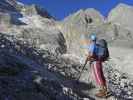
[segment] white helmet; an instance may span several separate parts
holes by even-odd
[[[96,38],[96,33],[95,35],[94,33],[90,35],[90,38],[92,41],[96,41],[97,37]]]

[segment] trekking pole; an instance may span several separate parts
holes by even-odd
[[[79,75],[78,80],[79,80],[85,67],[88,61],[88,58],[86,58],[85,63]]]

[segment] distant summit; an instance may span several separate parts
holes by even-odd
[[[109,14],[108,19],[108,21],[116,24],[125,27],[123,28],[127,28],[129,30],[133,32],[133,20],[132,22],[133,14],[133,7],[129,5],[121,3],[113,9],[112,10]]]
[[[133,24],[132,20],[133,14],[133,7],[125,4],[120,3],[122,4],[117,5],[114,9],[112,9],[107,18],[106,18],[96,10],[93,8],[89,8],[85,10],[82,10],[82,9],[72,14],[67,17],[60,23],[59,24],[60,28],[64,34],[65,38],[66,38],[68,47],[71,53],[72,51],[77,53],[80,49],[81,52],[82,50],[79,44],[80,44],[79,40],[80,42],[81,35],[85,35],[85,37],[89,37],[87,36],[92,33],[96,33],[98,37],[103,38],[107,40],[112,42],[114,44],[120,46],[124,46],[132,47],[133,43],[129,42],[132,39],[133,35]],[[78,49],[73,49],[75,48],[80,48]],[[129,45],[124,45],[127,44]],[[83,55],[82,53],[81,55]]]
[[[95,9],[93,8],[89,8],[85,10],[82,9],[73,14],[70,15],[63,20],[66,21],[70,21],[71,23],[77,23],[79,21],[83,21],[85,23],[86,21],[89,25],[90,22],[90,24],[95,23],[102,23],[104,19],[104,17]],[[75,22],[74,21],[75,19]]]

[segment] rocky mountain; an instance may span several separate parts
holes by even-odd
[[[132,28],[133,24],[131,20],[129,19],[131,19],[133,15],[132,11],[133,13],[133,7],[125,4],[120,3],[122,4],[120,4],[116,7],[110,12],[108,17],[108,21],[121,26],[126,29],[128,29],[128,30],[133,32]]]
[[[52,19],[53,18],[47,11],[40,7],[36,5],[32,5],[30,6],[23,6],[23,8],[21,8],[21,12],[25,15],[28,16],[39,15],[43,17],[50,18]]]
[[[133,98],[132,66],[132,56],[133,54],[132,49],[133,45],[132,40],[132,33],[130,21],[123,22],[123,19],[127,19],[127,16],[120,17],[122,18],[118,20],[117,19],[120,15],[122,11],[126,12],[128,16],[130,16],[132,7],[122,4],[119,5],[111,11],[107,19],[102,16],[99,12],[92,8],[84,10],[80,10],[75,13],[68,16],[62,21],[58,21],[42,8],[35,5],[26,5],[16,1],[17,0],[1,0],[0,3],[0,90],[0,100],[65,100],[101,100],[94,96],[95,88],[95,83],[91,76],[91,70],[88,63],[86,70],[84,70],[79,80],[78,81],[79,74],[81,71],[84,61],[87,50],[83,47],[88,45],[88,37],[92,32],[96,33],[99,38],[105,38],[109,43],[109,48],[111,52],[111,57],[110,61],[104,64],[104,72],[106,77],[108,81],[108,86],[112,95],[108,100],[115,100],[116,98],[120,100],[132,100]],[[117,12],[117,15],[113,15],[113,13]],[[115,52],[119,50],[119,53]],[[121,10],[119,13],[119,9]]]
[[[78,55],[80,56],[82,55],[84,51],[80,49],[81,46],[79,45],[81,40],[79,40],[83,37],[80,35],[85,35],[85,37],[90,33],[96,29],[100,25],[104,23],[104,18],[99,12],[94,9],[87,9],[85,10],[80,10],[73,14],[68,16],[69,17],[67,17],[61,22],[59,22],[58,26],[60,30],[64,33],[64,37],[65,37],[67,41],[66,41],[68,48],[68,53],[73,52],[73,53],[75,52],[77,56],[77,52],[82,53]],[[77,48],[79,49],[76,49]]]
[[[95,10],[93,9],[81,10],[67,17],[61,22],[57,25],[62,32],[63,32],[66,39],[66,42],[68,46],[68,53],[72,52],[73,53],[77,54],[80,56],[84,55],[85,50],[81,45],[87,45],[88,41],[89,34],[94,33],[96,33],[97,34],[99,38],[103,38],[107,40],[110,44],[111,45],[115,46],[132,48],[133,47],[133,43],[129,41],[132,41],[133,33],[131,29],[132,25],[131,24],[132,24],[131,21],[129,19],[129,15],[131,18],[132,14],[132,7],[129,6],[124,4],[119,4],[118,6],[111,11],[108,17],[109,18],[105,18]],[[86,40],[85,41],[83,44],[82,40]],[[126,22],[123,21],[125,18]],[[125,13],[122,12],[124,11]],[[80,45],[78,45],[79,43]],[[131,27],[128,27],[129,26]]]
[[[1,21],[0,27],[1,37],[0,42],[1,40],[1,48],[0,55],[1,53],[0,62],[0,82],[1,86],[0,99],[3,100],[26,100],[27,98],[30,100],[37,100],[35,99],[44,100],[49,100],[56,99],[60,100],[64,99],[68,99],[72,100],[79,97],[80,96],[76,96],[73,92],[69,93],[69,92],[62,82],[65,78],[65,77],[62,73],[61,75],[62,70],[58,71],[59,72],[53,71],[54,67],[54,62],[56,62],[57,54],[58,56],[66,52],[66,49],[65,40],[61,32],[56,28],[55,27],[55,22],[54,20],[49,18],[47,14],[45,15],[44,15],[42,10],[42,12],[37,13],[36,9],[32,8],[28,10],[27,11],[28,8],[23,8],[24,5],[20,4],[20,2],[18,6],[22,6],[19,9],[7,1],[3,0],[0,7],[9,8],[4,4],[11,5],[12,9],[8,10],[7,8],[6,12],[1,9],[2,10],[0,19]],[[23,15],[17,18],[16,14],[20,13],[19,14]],[[22,9],[26,9],[27,10],[25,14]],[[35,12],[32,17],[30,14],[34,12]],[[66,62],[61,66],[65,66]],[[61,59],[59,60],[63,60],[63,58]],[[20,11],[22,10],[23,12]]]
[[[126,45],[127,44],[131,44],[129,47],[133,47],[132,44],[132,43],[131,40],[132,42],[133,32],[132,27],[133,25],[131,20],[130,19],[132,18],[133,12],[132,14],[133,8],[133,7],[125,4],[120,4],[116,7],[110,12],[107,20],[117,27],[118,33],[118,40],[120,45],[121,40],[124,40],[125,42],[127,41]]]

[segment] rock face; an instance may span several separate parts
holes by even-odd
[[[83,35],[87,36],[90,33],[98,26],[104,23],[104,19],[102,15],[98,14],[100,13],[94,9],[88,9],[84,10],[80,10],[77,12],[73,14],[68,16],[68,17],[63,20],[64,21],[58,24],[59,29],[63,32],[63,34],[65,37],[68,48],[68,53],[76,53],[76,55],[81,56],[83,54],[84,50],[81,49],[81,45],[79,45],[81,40],[80,39],[82,38],[82,34]],[[79,54],[80,53],[82,54]]]
[[[1,19],[0,32],[3,32],[7,34],[14,35],[15,35],[15,37],[23,39],[33,45],[38,48],[44,48],[45,50],[49,50],[51,53],[56,54],[62,54],[66,52],[66,46],[64,37],[60,31],[60,30],[55,27],[55,23],[54,19],[51,18],[49,14],[39,8],[35,6],[27,7],[29,6],[23,6],[27,8],[20,8],[22,9],[20,10],[25,9],[25,13],[22,13],[23,16],[20,18],[13,17],[13,15],[8,14],[4,13],[1,15]],[[18,23],[16,20],[16,19],[20,21]],[[16,21],[15,23],[14,25],[14,21]],[[32,17],[31,15],[32,13]]]
[[[123,42],[125,46],[125,43],[122,41],[125,41],[127,45],[128,44],[129,44],[128,47],[132,47],[133,43],[132,45],[132,42],[129,42],[132,40],[133,34],[132,25],[133,27],[132,21],[130,19],[132,18],[133,14],[133,7],[125,4],[120,4],[112,10],[109,14],[108,18],[108,22],[111,22],[114,26],[115,24],[117,31],[118,29],[118,41],[119,45],[120,43],[122,44]]]
[[[46,18],[54,18],[50,15],[49,14],[49,13],[42,8],[36,5],[33,5],[29,6],[23,6],[23,8],[21,10],[24,15],[28,16],[39,15]]]
[[[0,54],[1,54],[0,59],[0,66],[1,64],[0,71],[0,82],[1,86],[0,99],[3,100],[9,99],[10,100],[28,100],[37,100],[35,99],[42,100],[51,100],[55,99],[62,100],[64,99],[71,100],[78,98],[75,93],[72,93],[72,91],[70,95],[68,90],[64,92],[63,88],[66,86],[60,82],[66,77],[55,72],[50,72],[50,70],[48,69],[50,58],[52,59],[56,58],[56,56],[60,55],[66,52],[66,48],[64,36],[62,34],[55,26],[55,21],[52,19],[48,17],[50,17],[47,13],[43,12],[41,12],[41,8],[38,12],[37,8],[33,7],[33,10],[28,10],[25,12],[29,14],[22,14],[24,13],[18,11],[18,8],[17,9],[15,5],[14,7],[13,1],[9,2],[5,0],[1,0],[0,2],[1,6],[0,7],[2,11],[0,11],[1,13],[0,22],[1,20],[0,28],[0,32],[2,32],[0,35],[0,40],[1,44],[0,49],[1,47]],[[23,5],[19,5],[21,6],[19,9],[21,11]],[[18,14],[22,15],[21,18],[16,15]],[[34,13],[33,17],[29,15],[34,12]],[[20,20],[18,21],[16,23],[16,20]],[[15,20],[15,25],[14,23]]]
[[[108,21],[113,23],[116,24],[120,25],[121,26],[126,29],[128,29],[128,30],[133,32],[132,28],[133,24],[131,20],[129,19],[132,19],[133,13],[133,7],[125,4],[120,4],[112,10],[109,14],[108,19]]]
[[[129,19],[129,15],[131,18],[132,14],[132,7],[129,6],[124,4],[119,4],[118,6],[111,11],[107,19],[106,19],[94,9],[81,10],[71,15],[66,18],[61,22],[57,25],[58,27],[63,33],[66,39],[66,42],[68,46],[68,53],[72,53],[81,57],[84,57],[86,50],[86,49],[81,47],[84,45],[87,46],[88,42],[89,34],[94,33],[96,33],[99,38],[103,38],[107,40],[110,44],[110,45],[115,46],[132,48],[133,46],[132,39],[133,35],[132,28],[132,23]],[[83,45],[83,41],[82,40],[85,40],[85,42]],[[126,13],[123,13],[124,12]],[[84,39],[83,38],[84,36]]]
[[[69,91],[63,89],[65,88],[67,89],[63,83],[64,77],[58,73],[52,72],[48,69],[50,65],[48,63],[50,56],[49,52],[48,51],[42,52],[37,49],[33,48],[32,45],[24,43],[13,36],[2,34],[0,34],[0,60],[1,58],[0,63],[1,67],[0,68],[0,85],[1,83],[0,89],[1,87],[0,95],[0,99],[2,100],[7,99],[14,100],[37,100],[35,99],[41,100],[45,100],[43,99],[49,100],[58,99],[56,100],[61,100],[65,99],[70,100],[77,100],[79,97],[71,91],[71,93],[69,93]],[[49,56],[48,58],[45,56],[47,55]],[[51,57],[52,59],[52,54]],[[48,60],[47,62],[46,59]]]

